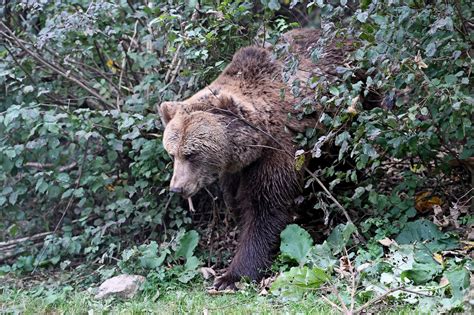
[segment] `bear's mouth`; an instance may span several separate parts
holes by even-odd
[[[194,186],[189,188],[191,189],[186,189],[182,192],[181,196],[185,199],[187,199],[192,197],[198,193],[203,187],[202,186],[198,184],[199,185],[192,185]]]

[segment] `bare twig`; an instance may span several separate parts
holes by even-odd
[[[323,295],[320,297],[327,303],[334,308],[335,308],[342,313],[344,313],[344,310],[339,306],[333,302],[329,300],[330,299]]]
[[[191,212],[195,212],[196,211],[193,204],[192,199],[191,197],[187,198],[188,201],[189,209]]]
[[[391,289],[386,292],[382,295],[369,301],[360,307],[356,309],[354,313],[358,314],[359,313],[360,313],[366,309],[370,306],[381,301],[391,294],[398,291],[402,291],[410,293],[415,294],[426,296],[430,296],[422,293],[410,290],[403,287],[396,287],[398,288]]]
[[[28,241],[34,241],[45,237],[51,234],[51,232],[43,232],[38,234],[37,234],[27,237],[19,238],[4,242],[0,242],[0,248],[11,247],[9,246],[14,245]]]
[[[357,286],[356,281],[357,273],[352,265],[351,261],[350,259],[346,248],[344,248],[345,254],[345,255],[347,258],[348,263],[349,267],[349,271],[351,276],[351,296],[350,313],[352,314],[354,310],[355,299],[355,295],[357,290]]]
[[[175,65],[178,59],[179,53],[182,46],[182,45],[183,44],[179,43],[172,60],[171,63],[170,67],[167,72],[165,76],[164,82],[166,82],[169,84],[173,81],[169,80],[170,76],[174,71]]]
[[[42,169],[54,167],[54,164],[50,163],[29,162],[28,162],[24,164],[25,166],[39,169],[43,170]],[[73,162],[69,164],[58,168],[58,171],[61,172],[67,171],[76,167],[77,166],[77,162]]]
[[[124,55],[122,61],[120,74],[118,86],[119,90],[120,90],[127,60],[127,57],[129,54],[134,41],[137,34],[138,20],[135,23],[133,36],[132,36],[127,52],[124,52]],[[118,94],[116,100],[116,106],[119,111],[120,111],[120,94]]]

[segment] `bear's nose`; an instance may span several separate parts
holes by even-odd
[[[170,191],[175,193],[179,193],[179,194],[183,193],[183,187],[170,187]]]

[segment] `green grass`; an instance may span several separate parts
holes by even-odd
[[[299,301],[291,302],[284,302],[270,295],[260,296],[255,288],[251,286],[238,292],[218,295],[207,294],[205,283],[195,283],[191,286],[171,284],[167,287],[163,284],[149,286],[135,297],[131,299],[108,298],[101,300],[96,300],[91,290],[75,288],[62,282],[58,279],[52,278],[40,281],[29,281],[22,278],[6,280],[0,276],[0,314],[122,314],[317,314],[336,314],[337,312],[323,302],[317,294],[309,294]],[[382,312],[392,314],[412,314],[421,312],[412,310],[406,306],[397,306],[380,304],[375,307],[377,313]]]
[[[43,314],[57,313],[70,314],[87,314],[93,310],[93,314],[109,313],[116,314],[142,314],[146,313],[161,314],[220,314],[283,314],[287,313],[294,314],[329,314],[334,313],[330,307],[317,300],[314,296],[297,302],[282,303],[270,297],[260,296],[255,292],[244,291],[231,294],[225,294],[214,296],[207,293],[204,287],[196,286],[189,288],[175,288],[171,290],[160,290],[159,296],[145,293],[140,294],[133,299],[125,300],[110,298],[102,300],[95,300],[92,294],[86,291],[73,291],[66,294],[59,292],[42,292],[38,294],[38,289],[4,289],[0,297],[0,313]]]

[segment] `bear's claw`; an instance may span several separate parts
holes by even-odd
[[[218,291],[229,290],[231,290],[236,291],[237,289],[236,283],[238,280],[235,276],[228,274],[224,274],[223,276],[216,278],[213,284],[213,288]]]

